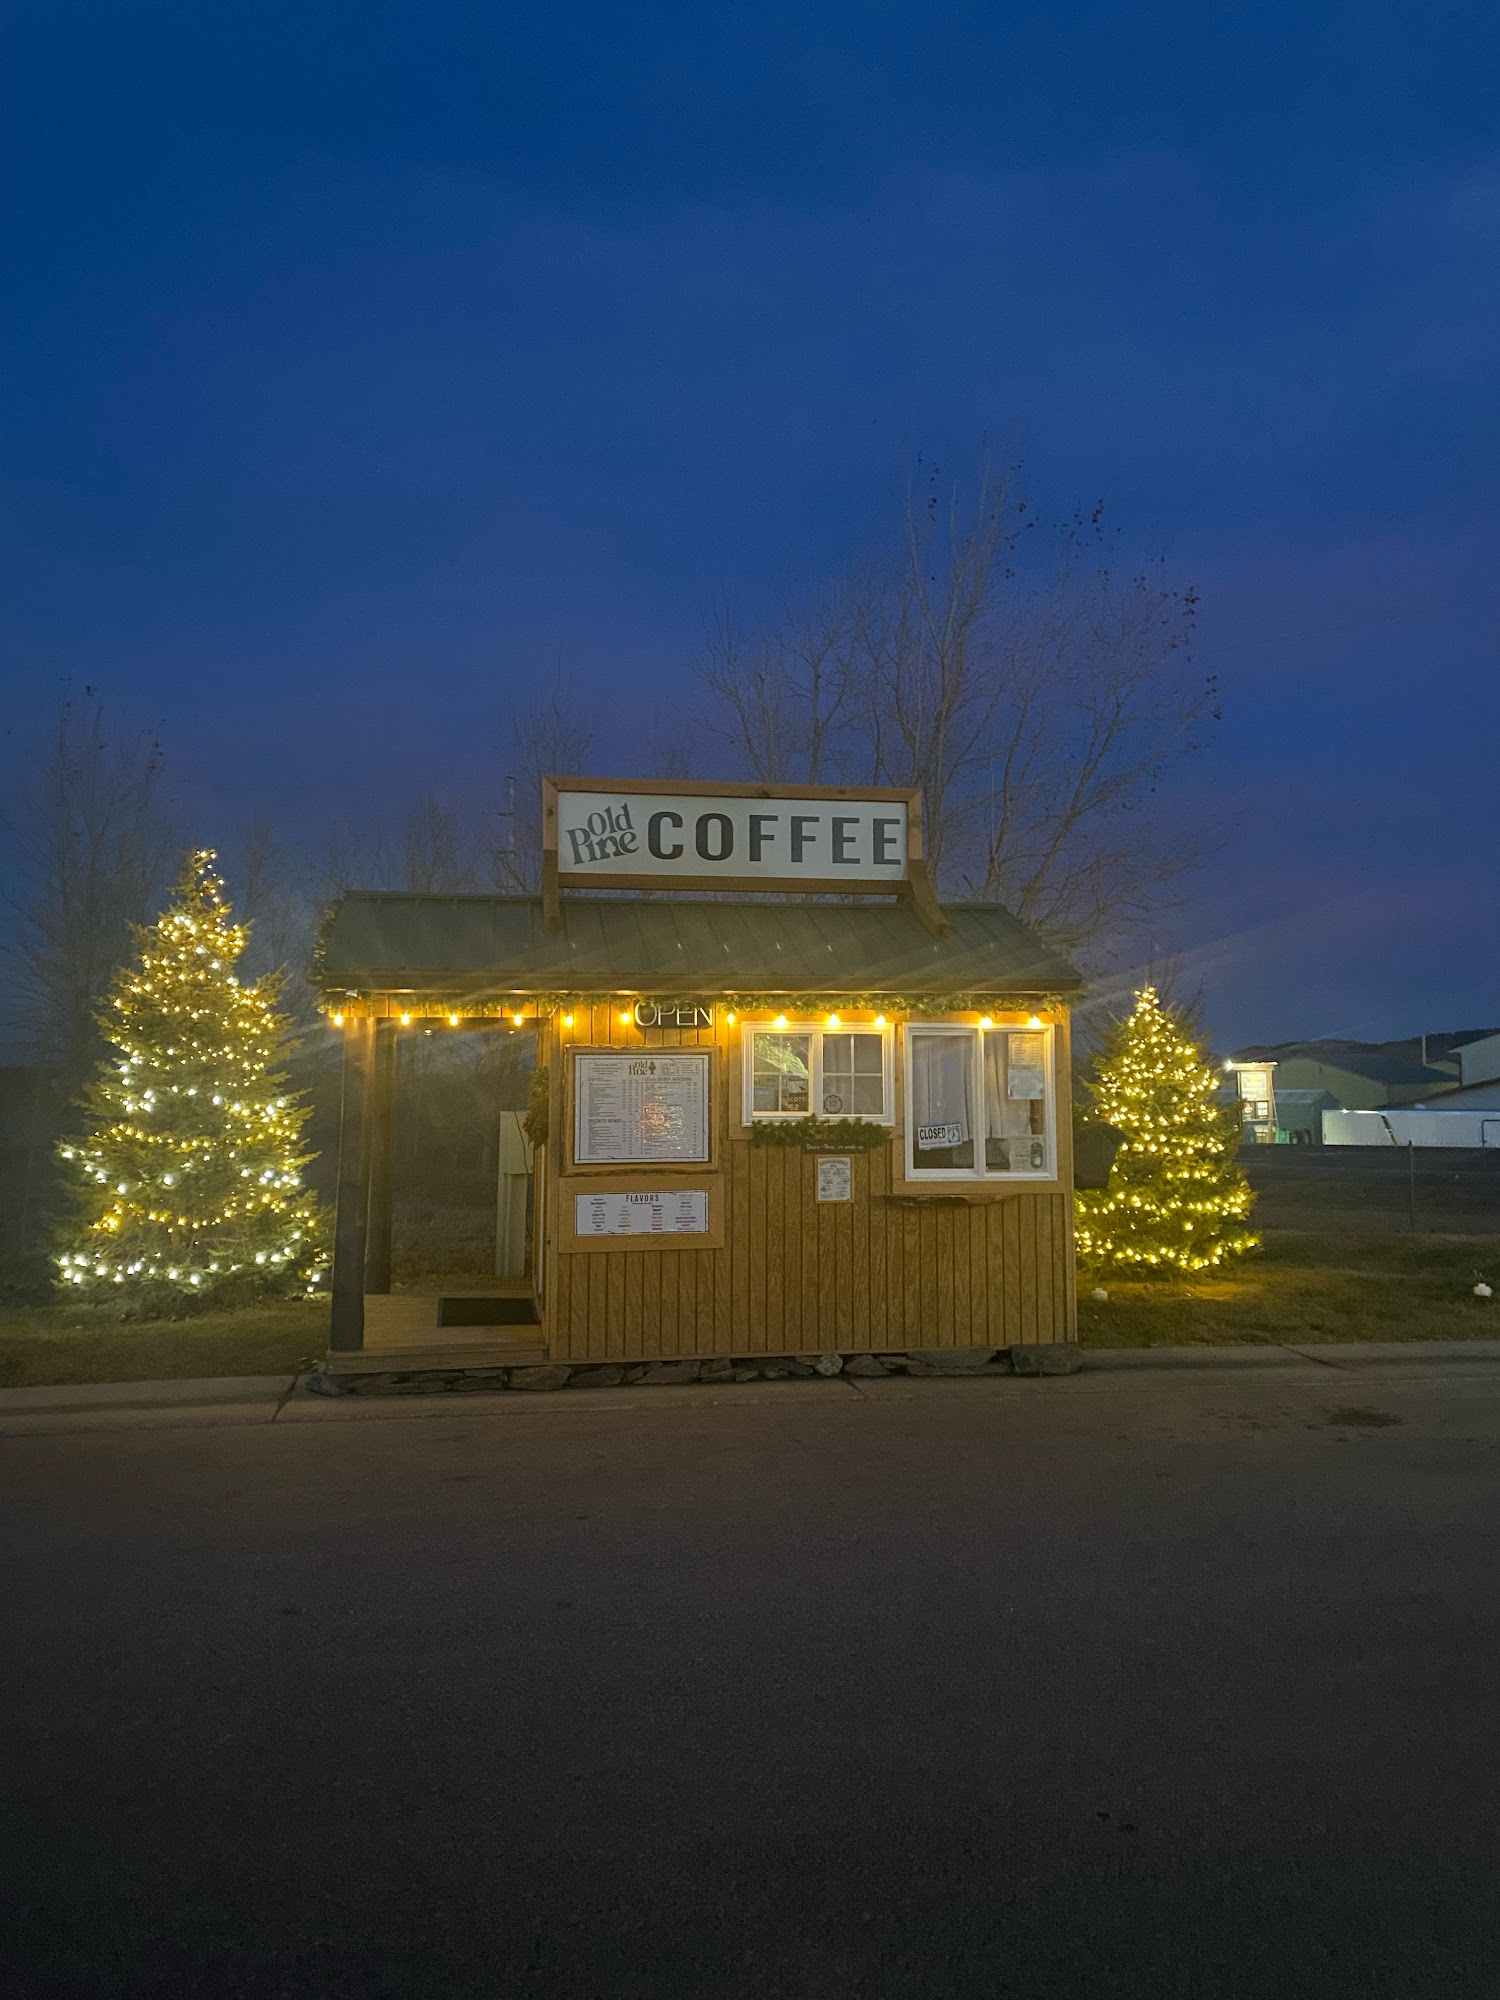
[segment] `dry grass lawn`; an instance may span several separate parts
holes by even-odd
[[[1107,1273],[1080,1275],[1079,1332],[1083,1345],[1099,1347],[1405,1340],[1500,1336],[1500,1237],[1366,1236],[1272,1232],[1264,1248],[1240,1261],[1229,1274],[1186,1281],[1126,1278]],[[1498,1297],[1479,1300],[1471,1289],[1479,1279],[1491,1284]],[[1088,1295],[1097,1284],[1109,1292],[1107,1303],[1094,1303]]]
[[[82,1383],[284,1374],[309,1364],[327,1349],[329,1301],[322,1299],[266,1305],[175,1321],[123,1322],[73,1306],[6,1309],[0,1317],[0,1385],[10,1387]]]

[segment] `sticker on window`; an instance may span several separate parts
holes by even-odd
[[[916,1144],[919,1150],[945,1149],[963,1144],[966,1136],[963,1126],[956,1122],[918,1126],[916,1134]]]

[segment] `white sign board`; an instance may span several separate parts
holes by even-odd
[[[578,1238],[662,1234],[705,1234],[708,1230],[708,1194],[704,1190],[588,1194],[575,1196],[575,1231]]]
[[[908,807],[904,798],[821,798],[640,792],[557,790],[557,861],[560,880],[607,880],[612,877],[749,881],[769,887],[797,881],[845,884],[864,889],[880,884],[899,885],[908,880]]]
[[[680,1161],[704,1162],[709,1159],[709,1051],[663,1053],[580,1052],[575,1056],[575,1111],[574,1158],[577,1165]]]
[[[852,1163],[850,1158],[828,1156],[817,1159],[817,1198],[819,1202],[837,1201],[846,1202],[852,1200]]]

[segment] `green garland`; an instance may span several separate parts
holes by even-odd
[[[539,1064],[532,1071],[528,1097],[528,1108],[522,1119],[522,1128],[534,1147],[544,1147],[548,1141],[550,1122],[549,1065]]]
[[[757,1146],[782,1146],[829,1152],[873,1151],[892,1137],[890,1128],[861,1119],[826,1120],[815,1115],[790,1121],[756,1122],[750,1127],[750,1144]]]
[[[948,995],[765,993],[723,993],[710,998],[700,988],[680,996],[739,1014],[756,1013],[783,1014],[797,1023],[851,1010],[884,1013],[887,1017],[934,1018],[956,1013],[1055,1012],[1072,1003],[1060,995],[1035,993],[961,993]],[[601,1007],[617,1009],[643,997],[637,993],[518,992],[498,997],[426,991],[377,996],[383,1017],[394,1018],[408,1010],[416,1022],[429,1022],[456,1013],[466,1020],[499,1019],[522,1013],[530,1027],[543,1017]],[[324,1011],[340,1010],[342,992],[325,988]],[[319,964],[314,963],[314,983],[319,983]],[[641,1033],[667,1032],[653,1029]]]

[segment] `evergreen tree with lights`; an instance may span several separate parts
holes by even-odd
[[[305,1104],[286,1084],[288,1025],[277,1010],[280,975],[241,985],[235,970],[248,940],[248,926],[235,923],[211,849],[190,853],[167,908],[154,926],[134,928],[141,958],[118,973],[99,1019],[112,1048],[85,1094],[86,1135],[61,1149],[71,1183],[72,1211],[58,1258],[64,1292],[141,1316],[168,1315],[205,1305],[308,1294],[327,1273],[324,1218],[302,1181]]]
[[[1221,1101],[1221,1078],[1199,1043],[1149,986],[1137,994],[1134,1011],[1110,1032],[1088,1085],[1099,1117],[1124,1136],[1104,1191],[1079,1191],[1076,1197],[1078,1253],[1085,1264],[1143,1272],[1190,1273],[1211,1269],[1259,1244],[1259,1238],[1245,1226],[1254,1195],[1234,1156],[1241,1135],[1235,1109]]]

